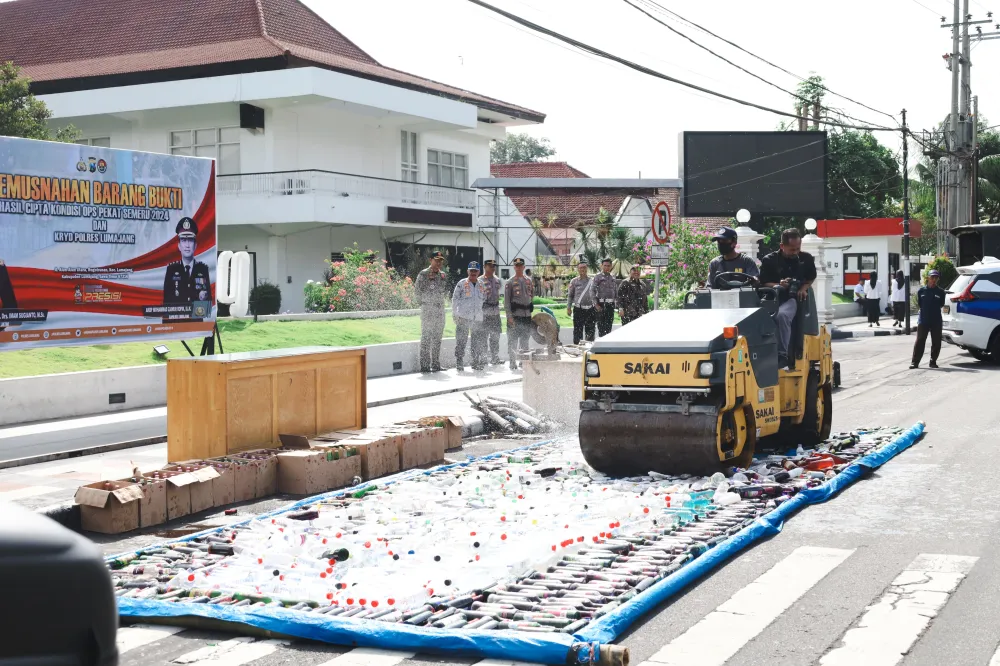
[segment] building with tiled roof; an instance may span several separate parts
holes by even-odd
[[[355,243],[392,259],[403,270],[437,249],[445,252],[456,275],[472,259],[486,259],[473,181],[490,175],[490,143],[505,136],[506,128],[542,123],[545,115],[529,108],[411,74],[383,64],[298,0],[163,0],[138,4],[121,0],[14,0],[0,3],[0,62],[13,61],[31,81],[32,90],[51,109],[53,128],[72,124],[82,132],[80,142],[98,151],[110,148],[215,158],[219,248],[254,252],[257,276],[281,287],[283,308],[301,310],[305,283],[322,278],[326,262]]]

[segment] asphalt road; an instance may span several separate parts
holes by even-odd
[[[940,370],[908,370],[911,337],[900,336],[835,342],[834,357],[842,363],[843,387],[834,395],[834,430],[927,422],[926,439],[826,504],[809,507],[788,522],[781,534],[748,550],[644,620],[618,641],[630,648],[632,663],[746,666],[816,664],[990,665],[1000,639],[1000,569],[997,565],[998,517],[995,448],[1000,422],[996,399],[1000,368],[983,365],[951,347],[943,350]],[[215,646],[214,661],[197,656],[183,663],[268,666],[279,663],[393,666],[399,662],[474,663],[478,660],[445,659],[401,653],[378,654],[299,642],[218,645],[232,636],[188,630],[170,635],[144,634],[129,627],[120,634],[130,647],[123,655],[122,664],[167,664],[198,649]]]

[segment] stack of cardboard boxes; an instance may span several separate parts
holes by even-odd
[[[310,439],[300,436],[281,435],[282,448],[250,451],[215,459],[173,463],[158,471],[141,474],[136,469],[133,478],[117,481],[102,481],[83,486],[76,492],[76,501],[81,507],[81,521],[83,530],[114,534],[152,526],[192,514],[281,493],[300,495],[311,495],[355,485],[357,478],[366,481],[442,461],[446,449],[461,446],[462,420],[456,417],[432,417],[425,419],[376,428],[334,432]]]

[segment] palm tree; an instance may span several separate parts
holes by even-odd
[[[978,202],[980,210],[980,215],[987,223],[995,223],[1000,222],[1000,155],[993,155],[980,159],[978,167]]]

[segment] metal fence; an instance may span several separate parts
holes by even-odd
[[[277,172],[227,175],[217,177],[217,190],[220,197],[269,197],[317,194],[424,205],[469,209],[474,209],[476,205],[475,191],[463,189],[318,170]]]

